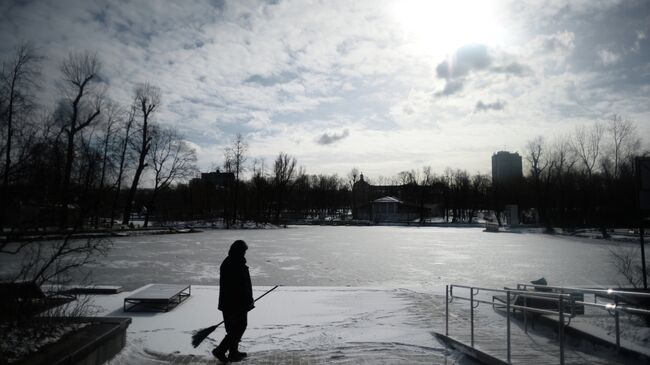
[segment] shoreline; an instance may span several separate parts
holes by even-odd
[[[206,224],[184,224],[175,226],[117,229],[87,229],[76,231],[63,231],[57,230],[31,231],[15,234],[7,232],[0,236],[0,242],[13,243],[32,241],[42,241],[59,240],[67,238],[78,239],[83,239],[153,235],[197,233],[207,230],[223,230],[227,231],[244,230],[285,229],[295,226],[300,227],[320,226],[343,227],[397,227],[420,228],[486,228],[486,223],[471,223],[431,222],[423,224],[415,223],[374,223],[363,221],[301,221],[289,222],[285,225],[275,225],[267,223],[261,224],[250,222],[244,222],[236,224],[227,229],[224,225]],[[591,239],[603,242],[630,243],[639,243],[639,236],[628,229],[617,229],[613,228],[609,230],[609,237],[603,237],[601,230],[593,227],[571,228],[552,227],[551,229],[537,225],[500,226],[497,232],[485,230],[483,232],[521,234],[540,234],[552,236]]]

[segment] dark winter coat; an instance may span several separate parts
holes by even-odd
[[[223,262],[220,267],[220,279],[219,300],[218,309],[222,311],[246,312],[254,308],[253,302],[252,287],[248,266],[246,264],[246,258],[242,255],[234,255],[230,254]]]

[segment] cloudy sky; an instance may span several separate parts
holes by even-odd
[[[542,134],[549,140],[572,131],[579,125],[601,121],[616,113],[635,121],[647,147],[650,136],[650,4],[649,0],[445,1],[310,1],[306,0],[252,1],[84,1],[80,0],[6,1],[0,2],[0,53],[3,60],[20,41],[31,40],[46,58],[43,68],[44,93],[55,99],[59,63],[69,52],[84,50],[96,51],[103,63],[103,78],[108,85],[111,97],[124,104],[129,103],[135,83],[147,81],[162,87],[164,107],[156,118],[162,124],[177,126],[197,148],[200,166],[204,170],[223,161],[223,149],[236,133],[242,133],[250,145],[249,158],[264,158],[268,167],[280,150],[295,156],[308,173],[347,173],[354,165],[371,178],[429,165],[439,173],[447,166],[489,173],[491,153],[500,150],[522,151],[527,140]]]

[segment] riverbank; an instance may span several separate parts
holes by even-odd
[[[267,223],[244,222],[240,222],[230,225],[226,225],[222,222],[177,222],[171,225],[144,227],[139,224],[135,224],[133,228],[125,226],[116,226],[113,228],[67,230],[61,230],[54,228],[47,228],[34,230],[16,231],[5,231],[0,234],[0,242],[20,242],[37,241],[60,240],[68,238],[79,239],[94,239],[114,237],[121,237],[193,233],[203,232],[203,230],[234,229],[277,229],[282,227]]]
[[[52,240],[73,239],[95,239],[111,237],[122,237],[148,235],[175,234],[184,233],[191,233],[202,232],[196,228],[178,227],[152,227],[150,228],[136,228],[114,229],[80,230],[60,231],[62,230],[40,230],[16,232],[5,232],[0,237],[0,241],[9,242],[46,241]]]

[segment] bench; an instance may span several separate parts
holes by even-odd
[[[129,296],[124,299],[124,312],[135,311],[160,311],[167,312],[183,302],[191,296],[191,285],[156,284],[152,284]]]

